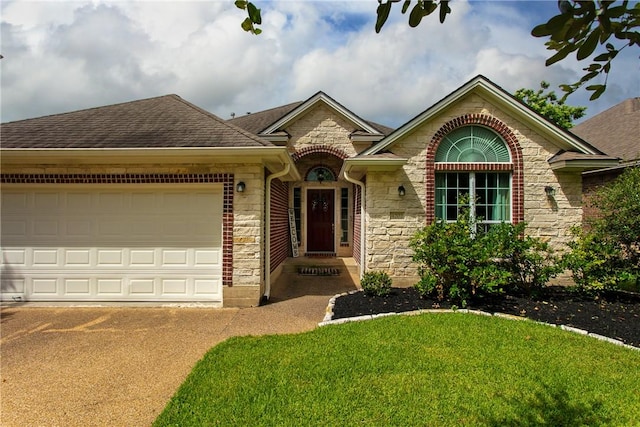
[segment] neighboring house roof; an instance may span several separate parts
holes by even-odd
[[[640,97],[626,99],[626,100],[612,107],[573,127],[571,132],[588,141],[602,151],[612,156],[628,161],[640,159]]]
[[[159,97],[66,113],[6,123],[1,125],[1,141],[2,149],[72,149],[175,148],[212,147],[221,148],[274,146],[273,144],[214,115],[184,100],[176,95],[167,95]]]

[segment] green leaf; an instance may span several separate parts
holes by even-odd
[[[409,25],[412,27],[417,27],[420,23],[422,19],[423,15],[423,10],[419,3],[413,7],[413,8],[410,14],[409,19]]]
[[[236,0],[234,4],[235,4],[236,7],[240,9],[245,10],[247,3],[247,1],[245,0]]]
[[[546,60],[545,65],[549,66],[553,64],[566,58],[569,54],[570,53],[576,49],[575,45],[571,44],[569,44],[563,48],[551,57]]]
[[[447,14],[451,13],[451,10],[449,6],[449,1],[447,0],[442,0],[440,4],[440,23],[444,23],[444,22],[446,18]]]
[[[590,102],[597,99],[604,93],[606,89],[606,85],[591,85],[593,86],[588,86],[586,89],[591,91],[592,89],[594,92],[590,98]]]
[[[402,7],[402,14],[405,14],[407,11],[411,3],[411,0],[405,0]]]
[[[534,27],[532,31],[531,30],[531,35],[535,37],[544,37],[548,36],[552,34],[552,32],[547,26],[547,24],[541,24],[535,27]]]
[[[391,8],[391,1],[386,3],[379,3],[377,10],[377,18],[375,28],[376,33],[379,33],[388,18]]]
[[[578,50],[577,55],[577,60],[582,60],[590,56],[595,50],[596,46],[597,46],[601,31],[600,28],[595,28],[597,29],[593,30],[582,44]]]
[[[261,16],[260,9],[257,8],[253,3],[249,2],[247,5],[249,17],[253,23],[260,25],[261,23]]]
[[[241,26],[244,31],[249,32],[253,32],[253,24],[250,19],[250,18],[247,17],[242,23]]]

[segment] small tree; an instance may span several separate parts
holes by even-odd
[[[586,111],[587,107],[570,106],[565,104],[563,99],[559,99],[554,91],[545,92],[549,87],[549,83],[543,80],[540,84],[541,88],[537,91],[530,89],[523,88],[519,89],[514,93],[514,97],[524,103],[532,109],[557,125],[565,129],[570,129],[573,125],[574,121],[584,116]]]

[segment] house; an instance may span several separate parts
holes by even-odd
[[[560,247],[567,241],[569,228],[582,220],[581,172],[616,165],[618,161],[575,135],[553,125],[484,77],[479,75],[395,130],[365,120],[321,91],[304,101],[224,121],[174,95],[2,124],[2,298],[6,300],[53,301],[128,301],[207,302],[214,305],[253,306],[269,295],[271,284],[292,252],[304,256],[352,257],[363,271],[384,270],[393,277],[395,286],[415,284],[418,272],[407,243],[416,230],[435,219],[455,220],[461,192],[477,194],[472,211],[486,223],[527,221],[529,233]]]
[[[589,199],[598,188],[614,180],[627,168],[640,166],[640,97],[626,99],[620,103],[578,124],[572,129],[572,133],[589,142],[603,152],[620,160],[618,165],[607,168],[585,171],[583,175],[583,214],[584,218],[597,215],[597,210],[589,203]]]

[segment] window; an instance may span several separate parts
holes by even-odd
[[[491,171],[491,164],[500,163],[511,163],[510,152],[501,137],[489,129],[478,126],[467,126],[453,131],[443,139],[438,147],[435,157],[436,162],[444,164],[435,175],[435,215],[438,220],[455,221],[463,205],[461,200],[466,200],[465,204],[469,207],[470,215],[486,226],[502,222],[511,222],[511,172]],[[449,168],[457,172],[448,171],[447,163],[457,164]]]
[[[335,181],[336,179],[332,171],[325,167],[321,166],[317,166],[310,170],[307,176],[307,181],[316,181],[320,182],[327,181]]]
[[[341,188],[341,204],[340,208],[341,218],[341,237],[340,242],[342,246],[348,245],[348,228],[349,218],[348,220],[349,207],[348,188]]]
[[[301,243],[301,187],[294,187],[293,193],[294,216],[295,220],[296,234],[298,238],[298,247]]]

